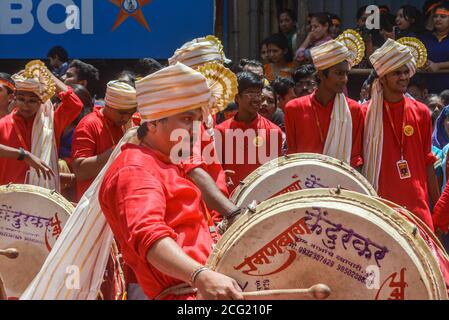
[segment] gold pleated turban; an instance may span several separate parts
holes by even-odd
[[[370,60],[378,76],[381,77],[400,68],[406,64],[414,75],[416,68],[422,67],[426,63],[427,57],[427,51],[423,43],[415,38],[405,37],[407,38],[402,38],[397,41],[390,39],[388,39],[382,47],[378,49],[370,56]]]
[[[55,93],[55,85],[51,77],[50,72],[42,61],[37,60],[33,60],[28,63],[23,71],[13,75],[12,78],[15,82],[17,91],[24,91],[31,92],[37,95],[44,103],[53,97]]]
[[[128,110],[132,109],[137,108],[137,104],[136,89],[130,85],[126,83],[121,81],[116,80],[108,83],[106,93],[105,100],[105,104],[110,107],[114,109],[121,110]]]
[[[180,48],[176,50],[174,54],[169,60],[169,64],[173,65],[179,62],[194,69],[196,69],[201,66],[207,63],[212,62],[216,62],[222,64],[224,63],[225,57],[222,44],[221,44],[220,40],[213,36],[208,36],[206,37],[198,38],[186,43]]]
[[[197,71],[181,63],[176,64],[165,68],[136,82],[138,111],[141,115],[144,121],[152,121],[165,118],[188,111],[200,108],[208,108],[208,111],[213,114],[224,109],[229,102],[233,100],[237,91],[237,80],[235,75],[229,70],[223,66],[215,63],[206,64]]]
[[[349,29],[341,34],[337,39],[328,41],[318,46],[314,47],[310,50],[313,62],[317,70],[324,70],[344,61],[348,61],[351,67],[352,67],[360,63],[364,56],[365,46],[362,38],[356,31]]]

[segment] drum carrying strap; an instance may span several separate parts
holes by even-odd
[[[185,283],[183,283],[178,285],[170,287],[162,291],[159,295],[154,298],[154,300],[161,300],[165,297],[169,295],[181,296],[184,295],[192,294],[197,292],[197,288],[192,288],[189,284]]]

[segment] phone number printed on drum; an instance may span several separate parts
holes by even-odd
[[[325,258],[324,256],[309,249],[303,247],[299,247],[298,249],[298,253],[299,253],[310,258],[312,258],[321,263],[329,267],[333,267],[335,263],[333,260]]]

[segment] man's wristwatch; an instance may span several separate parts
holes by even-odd
[[[26,154],[25,150],[21,147],[19,149],[19,158],[18,156],[17,160],[21,161],[25,159],[27,154]]]

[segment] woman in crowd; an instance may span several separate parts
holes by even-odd
[[[289,46],[287,38],[281,34],[275,34],[267,38],[266,42],[268,47],[268,56],[270,63],[264,65],[266,79],[271,82],[278,76],[284,77],[291,78],[294,70],[297,64],[293,61],[292,51]]]
[[[288,44],[292,51],[295,51],[297,47],[297,18],[295,14],[292,10],[288,9],[283,9],[280,13],[278,17],[279,25],[279,33],[283,34],[288,40]]]
[[[333,39],[330,34],[330,30],[332,23],[331,16],[327,13],[316,13],[311,15],[311,30],[308,34],[306,38],[299,48],[296,53],[296,59],[301,62],[309,58],[308,50],[312,48]]]
[[[267,64],[270,63],[268,56],[268,46],[266,42],[268,39],[268,38],[263,40],[260,46],[260,60],[263,64]]]
[[[437,164],[436,170],[438,179],[439,179],[440,187],[446,185],[447,179],[446,164],[447,166],[447,157],[449,150],[449,106],[446,106],[440,113],[435,123],[434,131],[432,137],[432,151],[439,160]]]
[[[448,73],[442,74],[432,74],[426,77],[429,87],[430,92],[439,94],[448,87],[449,79],[449,3],[445,1],[445,3],[438,5],[435,9],[433,17],[434,27],[434,31],[428,31],[420,37],[427,49],[428,55],[428,60],[425,66],[426,71],[433,72],[444,71],[448,71]]]
[[[397,26],[395,38],[399,39],[403,37],[418,37],[424,30],[423,17],[420,11],[416,7],[409,5],[404,5],[398,10],[395,21]]]

